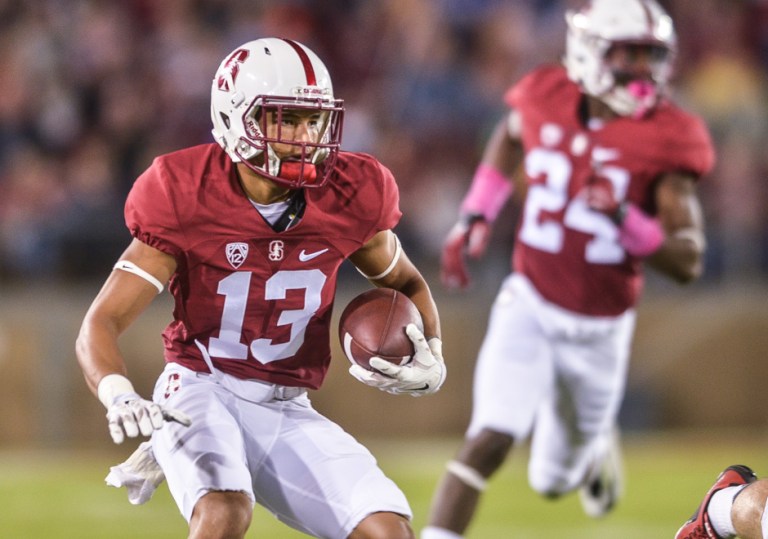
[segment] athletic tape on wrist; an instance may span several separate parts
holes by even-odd
[[[118,374],[110,374],[103,377],[98,384],[97,393],[99,399],[108,410],[114,403],[115,398],[123,394],[135,393],[135,390],[131,382],[125,376]]]
[[[364,276],[367,280],[377,280],[382,278],[386,276],[393,270],[397,263],[401,255],[402,251],[401,244],[397,235],[393,234],[396,243],[395,252],[392,260],[389,265],[384,271],[377,275],[373,276],[369,276],[364,273],[358,268],[356,268],[360,274]]]
[[[452,474],[468,486],[481,492],[485,490],[487,486],[487,480],[476,470],[461,462],[454,460],[447,462],[446,469]]]
[[[476,214],[482,215],[489,223],[494,222],[506,202],[513,192],[513,185],[499,170],[492,166],[481,163],[477,168],[468,192],[462,202],[460,209],[461,215]]]
[[[151,274],[140,268],[132,262],[127,260],[120,260],[114,265],[113,269],[125,271],[136,275],[144,279],[157,288],[159,295],[163,290],[163,284]]]

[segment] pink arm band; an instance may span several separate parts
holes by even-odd
[[[647,256],[655,252],[661,245],[665,238],[660,222],[656,219],[647,215],[634,204],[629,204],[626,209],[626,215],[620,228],[619,242],[625,249],[629,253],[634,256],[643,257]]]
[[[512,193],[513,189],[512,183],[495,167],[481,163],[477,168],[470,188],[463,200],[460,209],[462,215],[480,214],[488,221],[492,223],[496,219],[502,208]]]

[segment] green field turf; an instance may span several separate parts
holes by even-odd
[[[543,501],[531,491],[525,480],[525,450],[517,452],[492,481],[468,537],[472,539],[655,539],[672,538],[679,525],[690,515],[719,471],[730,464],[743,463],[768,472],[768,437],[718,432],[690,434],[625,436],[624,458],[626,473],[625,497],[613,514],[599,521],[593,521],[582,515],[576,495],[556,502]],[[0,537],[12,539],[173,539],[186,537],[186,526],[164,486],[147,505],[137,507],[129,505],[123,491],[104,486],[103,479],[114,458],[104,454],[0,451]],[[423,526],[432,491],[441,473],[444,462],[451,457],[459,443],[458,439],[426,442],[368,442],[383,467],[408,495],[415,513],[414,525],[417,530]],[[257,509],[248,538],[295,539],[306,537],[285,527],[264,511]]]

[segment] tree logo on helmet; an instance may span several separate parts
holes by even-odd
[[[250,54],[249,49],[237,49],[227,58],[219,71],[219,74],[217,78],[217,86],[219,90],[229,92],[234,85],[236,79],[239,73],[240,68],[240,64],[244,63]]]

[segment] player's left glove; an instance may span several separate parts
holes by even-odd
[[[152,496],[158,487],[165,479],[163,471],[153,454],[151,442],[147,441],[140,444],[131,456],[124,462],[116,466],[111,467],[105,481],[109,485],[117,488],[126,487],[130,504],[138,505],[146,503]]]
[[[421,331],[413,324],[409,324],[406,328],[406,333],[414,344],[415,352],[412,361],[404,366],[399,366],[380,358],[374,357],[370,358],[370,365],[380,372],[371,372],[357,365],[352,365],[349,370],[351,375],[360,381],[366,384],[392,394],[408,394],[415,397],[431,394],[437,392],[444,382],[447,371],[442,355],[442,341],[437,337],[427,340]]]

